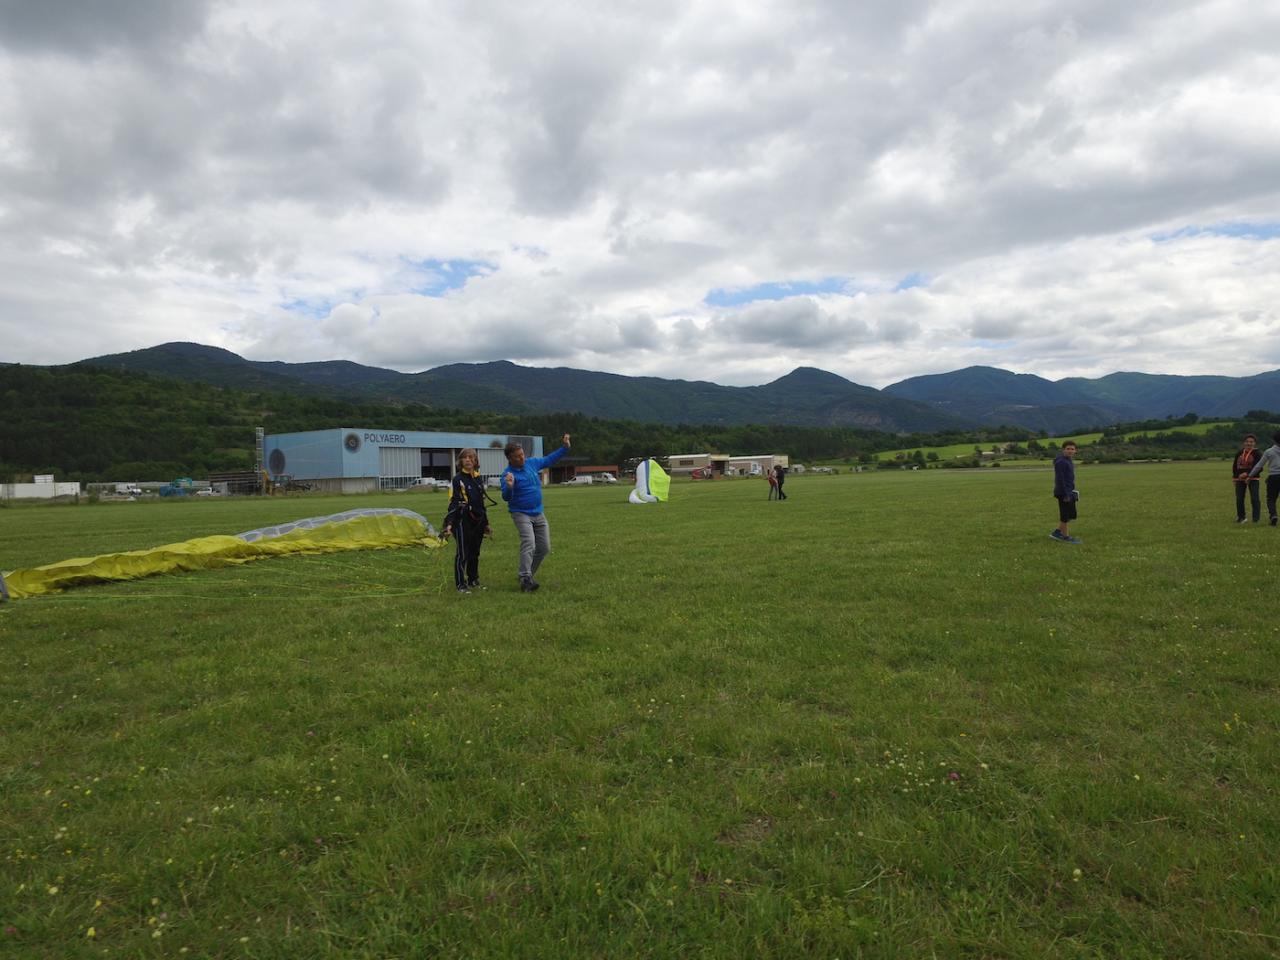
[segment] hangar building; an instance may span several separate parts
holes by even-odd
[[[474,446],[479,454],[479,472],[487,477],[497,476],[508,466],[503,449],[510,440],[522,444],[528,457],[542,457],[542,437],[463,433],[373,430],[360,428],[337,428],[325,430],[265,436],[263,444],[263,466],[273,481],[287,477],[321,491],[355,493],[404,488],[423,478],[447,480],[453,475],[456,456],[461,449]]]

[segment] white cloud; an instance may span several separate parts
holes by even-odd
[[[1052,377],[1133,370],[1248,374],[1280,365],[1276,231],[1248,237],[1179,230],[1233,222],[1280,223],[1280,8],[1234,0],[1183,0],[1164,4],[915,2],[612,5],[380,1],[335,5],[135,0],[105,16],[92,0],[0,5],[0,359],[50,364],[182,338],[220,345],[260,360],[343,358],[406,370],[490,358],[745,384],[774,378],[801,364],[823,367],[872,386],[979,362]],[[730,307],[707,304],[709,292],[812,283],[848,277],[850,294],[806,294]],[[479,263],[470,277],[431,277],[432,263]],[[895,292],[901,278],[919,273],[928,283]]]

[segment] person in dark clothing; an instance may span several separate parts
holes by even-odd
[[[776,479],[777,493],[777,497],[780,501],[788,498],[784,490],[784,484],[786,471],[783,466],[778,465],[774,467],[774,472]]]
[[[1260,520],[1261,510],[1258,479],[1250,476],[1252,469],[1261,459],[1261,453],[1257,448],[1256,435],[1248,434],[1244,438],[1242,448],[1238,451],[1233,460],[1232,472],[1237,510],[1237,523],[1246,523],[1245,498],[1246,488],[1250,496],[1252,511],[1252,521],[1257,524]]]
[[[1263,452],[1259,460],[1250,471],[1249,476],[1252,479],[1258,478],[1265,466],[1268,472],[1266,487],[1266,501],[1270,525],[1277,526],[1277,500],[1280,496],[1280,431],[1273,435],[1273,445]]]
[[[484,588],[478,577],[479,556],[484,536],[492,534],[487,517],[484,481],[478,472],[478,456],[474,448],[465,448],[457,456],[457,472],[451,481],[451,495],[443,525],[443,534],[446,540],[452,535],[456,545],[454,570],[456,587],[459,593],[466,594]]]
[[[1075,472],[1072,460],[1078,449],[1074,441],[1068,440],[1063,443],[1059,455],[1054,462],[1055,481],[1054,486],[1054,494],[1059,506],[1059,525],[1049,536],[1060,542],[1078,544],[1082,542],[1079,538],[1069,535],[1068,524],[1077,517],[1077,505],[1079,494],[1075,487]]]

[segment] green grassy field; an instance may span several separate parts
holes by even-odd
[[[787,503],[769,502],[761,480],[677,484],[667,505],[629,506],[624,486],[547,490],[554,545],[534,596],[515,591],[515,533],[502,515],[481,560],[489,591],[461,598],[452,589],[451,548],[285,558],[229,569],[81,589],[0,606],[0,955],[20,957],[1274,957],[1280,949],[1280,722],[1274,601],[1280,529],[1232,523],[1235,507],[1222,463],[1081,467],[1080,548],[1049,540],[1056,518],[1049,470],[889,472],[789,479]],[[0,510],[0,565],[6,569],[251,527],[368,504],[411,506],[439,524],[443,495],[14,507]]]
[[[973,456],[975,444],[970,442],[943,446],[906,448],[881,452],[877,455],[882,461],[892,460],[899,456],[910,456],[917,448],[927,455],[935,452],[940,460],[945,460]],[[1202,435],[1228,421],[1206,421],[1194,424],[1168,427],[1163,429],[1132,431],[1125,434],[1126,439],[1147,435],[1153,436],[1162,432],[1178,432],[1196,435]],[[1091,432],[1053,437],[1041,440],[1042,444],[1054,443],[1060,446],[1064,440],[1071,439],[1082,445],[1095,443],[1104,435],[1100,432]],[[980,445],[984,451],[990,452],[993,444],[988,443]],[[844,461],[831,461],[832,465],[840,466]],[[1052,457],[1046,454],[1044,458],[1051,461]]]

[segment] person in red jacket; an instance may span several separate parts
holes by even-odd
[[[1256,436],[1248,433],[1244,438],[1242,447],[1233,458],[1232,474],[1235,491],[1237,514],[1237,523],[1246,523],[1245,496],[1247,488],[1250,497],[1252,510],[1252,521],[1257,524],[1260,520],[1261,508],[1259,490],[1260,479],[1249,476],[1261,458],[1261,453],[1257,448]]]

